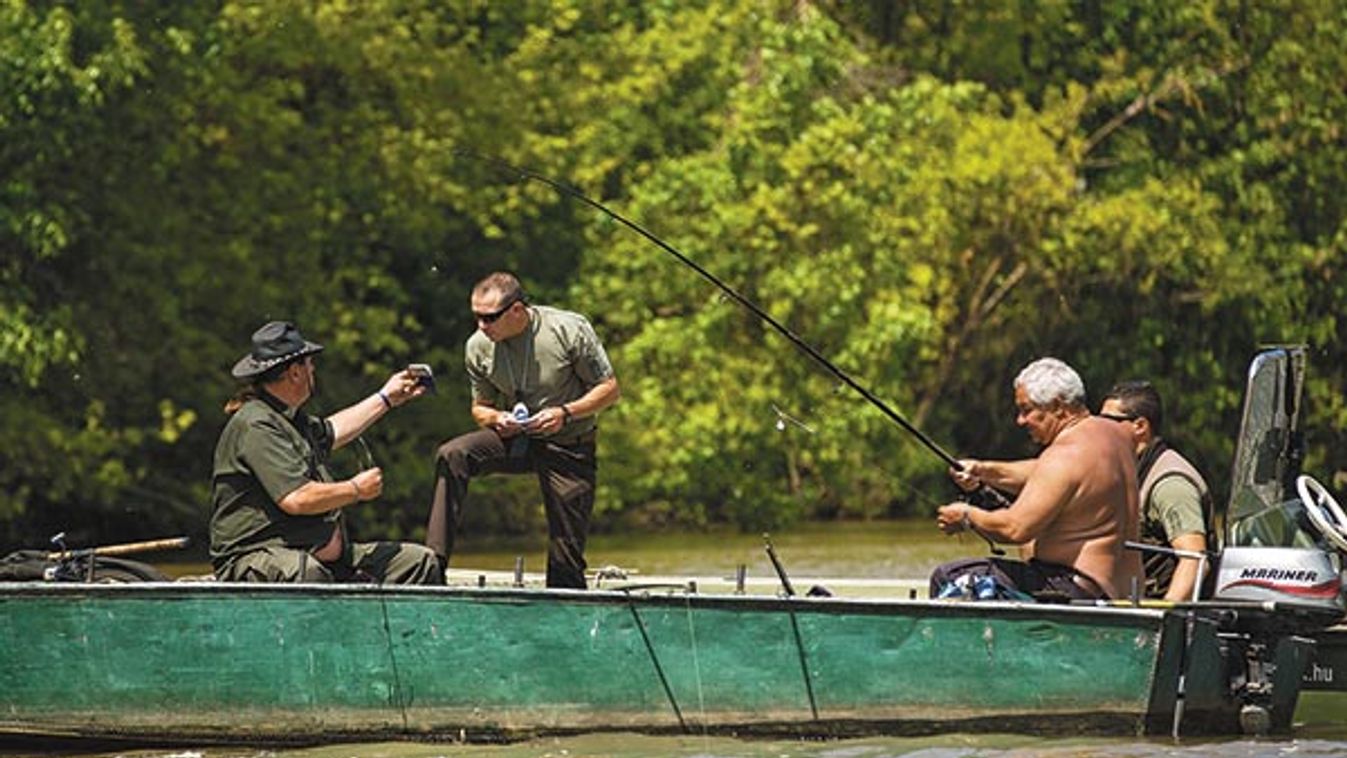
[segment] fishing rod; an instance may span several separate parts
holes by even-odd
[[[511,164],[497,157],[486,155],[464,148],[458,148],[453,152],[457,155],[481,161],[523,178],[540,182],[563,194],[591,206],[634,231],[683,263],[763,321],[913,436],[945,463],[956,470],[963,471],[964,465],[887,404],[829,360],[811,345],[767,312],[709,271],[651,232],[573,187],[531,170]],[[1005,507],[1010,503],[1002,493],[984,484],[976,492],[980,505],[989,509]]]

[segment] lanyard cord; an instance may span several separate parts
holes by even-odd
[[[515,402],[524,402],[525,390],[528,368],[533,356],[536,337],[533,327],[534,323],[532,309],[528,309],[529,323],[525,331],[516,336],[527,338],[524,344],[520,372],[516,374],[510,348],[505,342],[499,344],[499,356],[504,359],[505,367],[514,391]]]

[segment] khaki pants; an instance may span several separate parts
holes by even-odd
[[[343,563],[325,564],[303,550],[280,547],[267,547],[240,556],[216,572],[220,581],[294,583],[373,582],[383,584],[443,585],[444,577],[440,563],[433,552],[421,545],[397,542],[351,543],[349,565]]]

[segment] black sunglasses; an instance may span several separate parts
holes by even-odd
[[[1119,422],[1130,421],[1136,421],[1139,417],[1135,415],[1129,415],[1106,413],[1101,412],[1097,415],[1101,418]]]
[[[477,322],[486,324],[490,324],[494,323],[498,320],[518,302],[522,302],[522,298],[515,298],[510,301],[495,311],[487,313],[480,313],[474,312],[474,316]]]

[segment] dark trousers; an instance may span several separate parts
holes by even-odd
[[[439,448],[436,455],[436,479],[427,530],[427,546],[447,562],[452,555],[456,532],[462,521],[464,503],[471,478],[494,473],[517,474],[536,473],[542,493],[549,531],[547,577],[547,587],[586,588],[584,550],[596,487],[596,447],[593,439],[564,444],[537,438],[504,440],[493,430],[477,430],[451,439]]]
[[[990,557],[958,560],[939,565],[930,576],[929,597],[936,598],[945,586],[964,574],[992,575],[1005,586],[1036,597],[1063,597],[1067,599],[1105,599],[1109,596],[1095,580],[1071,567],[1032,559],[1027,562],[1003,558]]]

